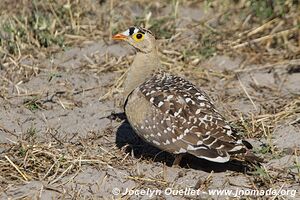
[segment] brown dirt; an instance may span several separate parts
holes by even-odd
[[[146,144],[137,137],[125,121],[106,118],[113,112],[119,112],[123,110],[118,101],[119,89],[119,78],[126,70],[132,60],[133,51],[125,45],[109,41],[109,30],[99,28],[103,33],[93,36],[89,35],[79,43],[74,42],[65,50],[57,48],[54,53],[48,54],[46,49],[32,57],[27,57],[18,60],[17,67],[11,62],[4,63],[4,58],[0,68],[1,79],[0,100],[0,199],[149,199],[149,196],[113,195],[112,190],[116,187],[122,192],[128,189],[150,189],[154,190],[200,188],[202,192],[200,196],[160,195],[151,198],[156,199],[223,199],[225,196],[212,196],[205,193],[210,189],[282,189],[297,190],[295,196],[282,196],[277,199],[300,198],[300,168],[299,164],[300,142],[300,97],[299,53],[300,44],[293,44],[298,48],[298,52],[285,59],[256,52],[255,57],[252,50],[229,50],[226,41],[236,39],[229,36],[220,37],[225,43],[218,42],[211,45],[224,45],[207,56],[205,52],[182,56],[185,49],[199,48],[197,42],[206,37],[199,25],[207,21],[215,29],[224,24],[215,18],[214,9],[206,5],[207,1],[188,5],[179,4],[179,8],[175,12],[176,4],[155,2],[148,8],[136,1],[115,5],[111,13],[115,22],[110,24],[111,29],[121,30],[134,23],[134,16],[145,16],[151,11],[154,19],[177,12],[177,17],[171,24],[163,23],[161,29],[168,30],[175,26],[174,31],[181,34],[168,41],[163,32],[159,33],[160,54],[165,68],[188,79],[206,91],[226,118],[235,125],[254,146],[254,152],[266,160],[259,169],[244,174],[245,167],[238,162],[232,162],[225,164],[216,164],[190,157],[185,158],[181,167],[171,167],[172,156]],[[108,14],[111,5],[107,1],[100,5],[95,1],[91,1],[99,10],[99,15]],[[221,10],[218,16],[225,13]]]

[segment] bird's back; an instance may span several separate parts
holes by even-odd
[[[160,149],[174,154],[189,153],[201,158],[217,162],[225,162],[229,160],[229,153],[241,152],[245,152],[247,148],[244,145],[237,137],[232,128],[219,113],[207,95],[201,90],[191,83],[180,77],[163,72],[157,72],[133,91],[128,97],[127,102],[125,106],[125,110],[128,120],[138,135],[145,140]]]

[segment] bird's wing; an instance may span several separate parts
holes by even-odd
[[[229,152],[238,152],[246,150],[246,148],[242,141],[237,139],[233,132],[233,130],[215,108],[208,96],[202,91],[198,89],[191,83],[180,77],[164,73],[158,73],[138,87],[138,91],[139,95],[146,99],[151,104],[152,108],[147,117],[144,123],[143,128],[138,130],[147,141],[164,150],[174,153],[189,153],[201,158],[217,162],[225,162],[229,160]]]

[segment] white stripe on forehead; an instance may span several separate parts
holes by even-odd
[[[129,36],[138,32],[140,30],[138,28],[132,27],[122,33],[123,35],[128,36]],[[131,29],[134,28],[133,33]]]
[[[122,33],[122,35],[129,36],[129,29],[125,31]]]

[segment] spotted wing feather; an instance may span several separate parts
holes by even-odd
[[[147,113],[147,119],[142,126],[136,125],[137,132],[149,142],[162,149],[174,153],[190,153],[198,157],[217,162],[224,162],[228,161],[229,157],[228,153],[244,151],[246,148],[242,142],[238,140],[233,130],[215,108],[208,96],[202,91],[197,88],[191,83],[180,77],[164,73],[158,73],[144,83],[137,89],[138,94],[149,102],[151,107],[151,111]]]

